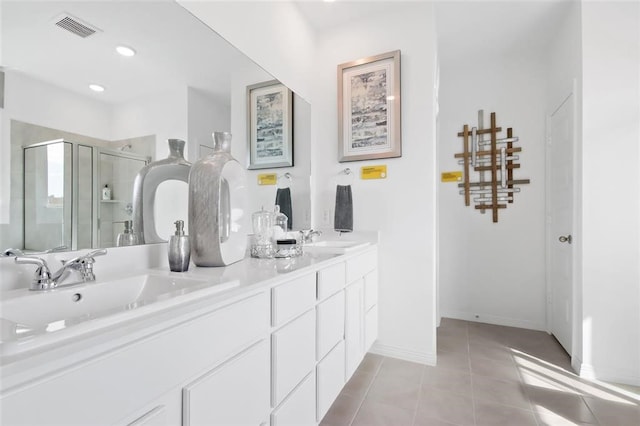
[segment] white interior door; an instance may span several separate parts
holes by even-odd
[[[549,182],[548,232],[549,240],[548,245],[549,249],[548,266],[549,276],[550,330],[568,353],[572,354],[573,306],[573,252],[572,247],[574,185],[573,178],[574,130],[574,96],[572,93],[554,112],[550,118]]]

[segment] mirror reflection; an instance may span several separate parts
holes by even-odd
[[[1,180],[7,182],[0,193],[3,198],[9,198],[9,211],[0,218],[0,249],[11,247],[31,251],[43,251],[62,246],[71,249],[106,247],[136,243],[125,234],[131,233],[133,182],[138,171],[149,162],[167,158],[169,138],[186,139],[185,159],[194,163],[212,144],[212,131],[232,131],[232,155],[246,167],[246,86],[274,78],[173,1],[136,2],[74,2],[38,1],[32,2],[2,2],[2,67],[5,79],[4,108],[0,109],[2,129],[0,134],[3,151]],[[295,95],[295,167],[260,171],[292,175],[293,179],[278,185],[291,185],[296,228],[308,227],[310,209],[309,104]],[[187,221],[186,184],[177,182],[159,185],[153,207],[157,235],[167,240],[177,219]],[[257,184],[257,173],[247,172],[250,211],[273,207],[277,187],[262,187]],[[121,56],[115,49],[122,45],[132,48],[134,56]],[[88,88],[98,83],[105,91],[95,93]],[[70,28],[60,23],[70,21],[81,23]]]

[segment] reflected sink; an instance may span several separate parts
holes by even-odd
[[[305,250],[316,252],[337,253],[344,253],[364,247],[370,244],[369,242],[358,241],[338,240],[324,240],[311,243],[307,243],[303,246]]]
[[[238,280],[220,283],[207,280],[186,278],[167,275],[145,273],[138,275],[120,279],[58,288],[52,291],[37,292],[26,290],[19,290],[14,295],[0,302],[0,354],[7,355],[31,348],[43,341],[49,340],[40,338],[52,335],[73,335],[116,323],[123,320],[155,312],[231,288],[238,285]]]

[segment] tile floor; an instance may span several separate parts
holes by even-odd
[[[443,319],[438,331],[438,366],[434,367],[368,354],[322,421],[321,426],[373,426],[382,425],[405,426],[485,425],[490,426],[594,425],[609,426],[640,426],[640,388],[589,381],[576,376],[570,366],[569,357],[554,338],[543,332],[448,319]]]

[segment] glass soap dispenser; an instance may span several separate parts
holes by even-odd
[[[168,257],[170,270],[174,272],[183,272],[188,270],[190,261],[190,244],[189,237],[184,232],[184,221],[178,219],[175,223],[176,227],[175,234],[170,238],[168,248]]]
[[[280,211],[280,206],[275,204],[274,213],[274,223],[275,227],[274,230],[274,238],[277,240],[283,238],[287,231],[288,227],[288,217]]]
[[[137,235],[133,231],[132,220],[124,220],[124,231],[118,234],[116,244],[117,247],[138,245]]]

